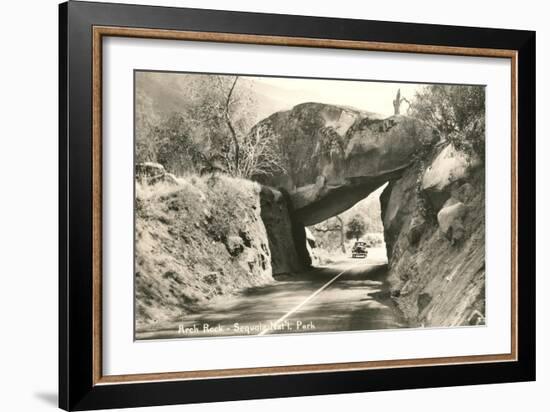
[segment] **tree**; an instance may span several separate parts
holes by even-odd
[[[224,152],[227,170],[231,175],[247,178],[269,175],[284,170],[281,153],[278,149],[278,142],[270,129],[264,124],[251,127],[249,121],[253,104],[252,90],[235,89],[240,76],[227,77],[223,76],[217,76],[217,85],[226,96],[221,108],[233,148]],[[237,119],[234,118],[236,111],[241,116]]]
[[[169,171],[182,176],[185,172],[195,172],[199,169],[195,168],[201,161],[203,156],[200,145],[192,139],[192,132],[189,127],[186,117],[180,114],[173,114],[159,125],[151,128],[151,135],[150,139],[155,141],[155,158],[150,160],[160,163]]]
[[[233,142],[234,148],[235,166],[235,170],[239,170],[240,150],[239,140],[236,132],[233,126],[230,114],[230,106],[232,103],[232,97],[235,86],[239,78],[238,76],[235,76],[231,83],[227,96],[224,107],[224,118],[228,127],[230,131]]]
[[[347,224],[347,228],[346,235],[348,239],[355,239],[357,242],[361,236],[365,233],[366,229],[365,223],[361,215],[357,214],[351,218]]]
[[[272,130],[265,124],[261,124],[254,127],[244,138],[241,145],[239,147],[241,160],[237,169],[237,174],[242,177],[248,178],[272,175],[276,173],[285,171],[281,153],[278,149],[278,141]]]
[[[253,83],[237,76],[181,74],[176,77],[170,76],[142,79],[140,90],[136,89],[136,148],[138,161],[152,161],[161,163],[170,171],[178,174],[215,169],[231,175],[248,178],[267,175],[284,170],[277,139],[268,127],[253,126],[256,121]],[[171,112],[158,115],[166,107],[170,108]]]
[[[415,98],[409,108],[409,115],[423,121],[436,132],[440,140],[452,143],[456,148],[470,153],[475,152],[483,156],[485,148],[485,88],[481,86],[437,85],[430,85],[423,88],[420,92],[416,93]]]
[[[337,221],[338,219],[339,225],[340,239],[340,243],[341,249],[343,253],[346,253],[344,235],[344,222],[342,218],[338,214],[336,217]]]
[[[239,177],[250,178],[256,176],[267,175],[283,170],[281,155],[277,149],[277,141],[271,132],[265,127],[255,126],[251,124],[254,117],[253,112],[255,105],[253,89],[239,81],[240,76],[223,76],[202,76],[201,81],[206,89],[206,95],[202,96],[203,90],[195,90],[196,94],[203,97],[195,112],[194,118],[199,120],[218,135],[212,139],[209,158],[222,159],[224,164],[223,170],[227,173]]]
[[[189,86],[187,96],[193,102],[190,108],[190,118],[191,128],[198,131],[210,143],[208,149],[209,155],[205,157],[223,158],[225,165],[224,170],[233,175],[239,175],[241,156],[241,141],[251,126],[246,119],[251,117],[250,112],[253,106],[250,90],[245,88],[237,88],[239,76],[205,75],[195,75],[188,78]]]
[[[145,93],[141,90],[136,90],[135,103],[135,120],[136,142],[136,153],[138,162],[156,162],[156,142],[153,130],[159,119],[154,110],[152,99]]]

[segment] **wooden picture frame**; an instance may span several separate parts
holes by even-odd
[[[281,397],[535,380],[535,155],[535,32],[523,31],[281,15],[79,2],[60,4],[59,134],[60,231],[59,264],[59,406],[66,410],[78,410]],[[326,48],[502,58],[511,60],[512,90],[510,116],[512,149],[511,246],[511,353],[504,354],[319,364],[105,376],[102,372],[102,183],[108,176],[102,175],[102,40],[107,36],[120,37]]]

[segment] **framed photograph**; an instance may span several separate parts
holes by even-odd
[[[82,2],[60,4],[60,246],[59,251],[60,408],[81,410],[535,380],[535,32],[524,31]]]

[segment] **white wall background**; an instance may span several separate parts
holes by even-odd
[[[57,65],[57,0],[28,0],[24,2],[4,2],[0,7],[1,58],[0,71],[0,173],[2,186],[0,201],[0,389],[0,411],[35,411],[54,410],[57,402]],[[547,410],[548,402],[545,391],[550,385],[549,339],[550,335],[550,306],[543,293],[550,285],[547,275],[548,263],[542,260],[549,243],[545,238],[550,228],[544,212],[549,198],[545,178],[550,172],[546,152],[550,151],[548,123],[543,115],[548,107],[545,94],[549,92],[549,71],[550,29],[547,23],[548,12],[544,2],[536,0],[485,2],[466,0],[458,2],[396,0],[389,2],[278,0],[274,2],[206,0],[157,1],[149,0],[148,4],[310,15],[537,30],[537,149],[538,194],[537,239],[537,273],[538,382],[526,383],[284,399],[166,407],[161,410],[198,411],[224,411],[339,410],[352,411],[405,409],[409,411],[475,411],[487,409],[502,411]]]

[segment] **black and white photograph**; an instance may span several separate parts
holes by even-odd
[[[550,322],[548,232],[550,122],[545,121],[550,82],[550,27],[544,2],[498,3],[468,0],[446,4],[436,0],[379,2],[292,0],[269,2],[245,0],[32,0],[2,3],[2,94],[1,151],[2,329],[0,412],[84,411],[273,412],[396,412],[519,412],[548,403]]]
[[[419,84],[388,80],[324,79],[217,73],[168,72],[136,69],[134,73],[134,165],[135,169],[134,252],[135,340],[177,339],[368,331],[408,328],[482,327],[487,323],[485,305],[485,86],[481,84]]]

